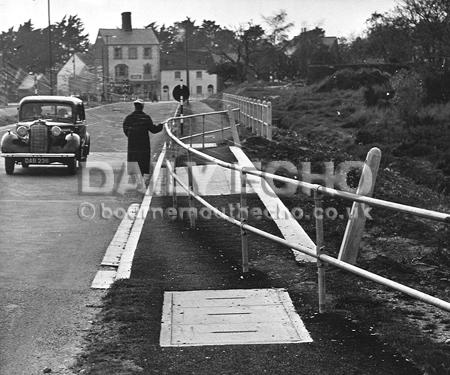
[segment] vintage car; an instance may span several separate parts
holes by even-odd
[[[90,138],[87,128],[83,101],[77,97],[55,96],[27,96],[20,101],[18,109],[18,122],[14,130],[8,130],[1,139],[1,156],[5,158],[5,169],[7,174],[13,174],[16,163],[20,163],[25,168],[32,164],[47,164],[58,163],[67,165],[70,174],[76,174],[78,162],[86,161],[90,147]]]

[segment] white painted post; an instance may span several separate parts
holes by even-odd
[[[261,100],[258,99],[256,102],[256,107],[257,111],[256,112],[257,129],[257,135],[259,136],[263,136],[262,121],[262,104]]]
[[[339,260],[352,264],[356,264],[361,240],[365,225],[366,220],[365,209],[366,205],[358,202],[354,202],[351,211],[350,215],[341,245],[338,257]],[[363,168],[356,194],[368,196],[372,196],[378,171],[381,158],[381,149],[374,147],[368,153]]]
[[[246,189],[246,180],[247,176],[244,170],[242,169],[240,174],[241,178],[240,206],[241,236],[241,241],[242,263],[242,269],[243,273],[247,273],[249,271],[248,256],[248,235],[247,231],[243,228],[243,224],[246,224],[247,218],[244,212],[247,208]]]
[[[267,103],[268,102],[264,101],[262,103],[262,125],[263,129],[262,136],[267,139]]]
[[[233,111],[231,110],[231,106],[228,105],[227,107],[228,113],[229,124],[231,131],[233,139],[235,146],[241,147],[241,145],[238,132],[237,131],[234,115]]]
[[[267,138],[268,140],[272,140],[272,105],[270,101],[268,103],[268,107],[267,124],[268,122],[267,129]]]

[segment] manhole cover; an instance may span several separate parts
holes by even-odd
[[[301,343],[313,341],[296,311],[288,294],[284,289],[237,289],[235,290],[217,290],[174,292],[165,292],[163,309],[160,346],[191,346],[214,345],[254,344]]]

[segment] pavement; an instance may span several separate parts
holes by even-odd
[[[145,374],[264,374],[419,374],[414,367],[368,334],[362,332],[352,323],[333,315],[320,317],[315,313],[317,306],[311,298],[316,292],[316,285],[307,275],[316,272],[310,267],[299,267],[292,253],[287,249],[254,235],[248,235],[250,272],[244,276],[241,271],[241,242],[240,229],[218,218],[199,204],[194,202],[198,216],[194,228],[190,227],[187,212],[189,200],[180,190],[175,203],[170,189],[164,188],[171,183],[162,169],[157,194],[153,198],[135,250],[129,283],[119,283],[112,291],[106,311],[109,321],[113,320],[112,307],[116,308],[120,329],[109,334],[118,343],[128,343],[120,346],[122,362]],[[161,323],[168,324],[163,312],[169,308],[163,305],[170,292],[211,291],[223,291],[223,299],[229,299],[228,292],[235,290],[287,290],[294,308],[299,314],[312,340],[301,343],[256,342],[251,345],[234,337],[234,345],[227,345],[227,341],[220,342],[217,336],[222,334],[244,336],[254,333],[262,327],[247,329],[251,324],[247,321],[241,330],[232,329],[237,322],[229,319],[237,314],[234,310],[205,313],[210,317],[220,315],[220,328],[214,327],[215,340],[201,344],[197,340],[198,328],[187,322],[183,328],[190,341],[198,344],[163,348],[160,341]],[[221,186],[215,191],[202,188],[206,200],[224,212],[235,216],[240,200],[238,193]],[[107,368],[110,373],[123,373],[124,368],[113,368],[118,361],[96,358],[102,350],[102,343],[100,339],[90,348],[98,373]],[[208,138],[208,143],[216,143],[218,147],[206,148],[204,152],[229,162],[238,162],[228,146],[222,144],[219,135]],[[262,215],[249,217],[249,223],[278,236],[282,235],[279,228],[273,220]],[[265,207],[255,191],[248,193],[248,206],[263,211]],[[188,158],[184,152],[170,152],[176,161],[175,165],[181,172]],[[210,111],[204,104],[195,102],[191,104],[194,113]],[[253,323],[270,322],[269,313]],[[227,308],[243,307],[244,303],[236,302]],[[208,164],[195,158],[198,167]],[[100,329],[99,337],[105,335],[105,329]],[[289,322],[284,320],[280,326],[285,327]],[[105,347],[112,348],[110,341]],[[244,314],[252,315],[249,309]],[[219,307],[225,308],[221,300]],[[171,331],[164,336],[175,334]],[[311,237],[313,232],[306,230]]]

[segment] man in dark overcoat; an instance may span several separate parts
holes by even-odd
[[[124,119],[123,126],[123,130],[128,139],[127,158],[127,162],[137,162],[139,166],[140,171],[143,176],[146,183],[149,181],[150,165],[150,141],[148,132],[157,133],[162,130],[162,124],[154,125],[150,116],[143,111],[144,103],[140,98],[134,102],[135,110]]]

